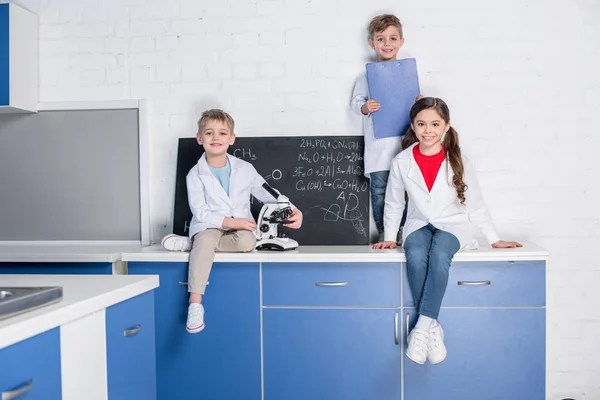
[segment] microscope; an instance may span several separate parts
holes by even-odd
[[[276,203],[265,203],[262,207],[257,219],[255,235],[257,240],[256,245],[256,250],[275,250],[282,251],[295,249],[299,246],[298,242],[288,237],[283,233],[278,233],[278,225],[287,223],[292,211],[289,200],[286,196],[282,195],[265,182],[262,187],[276,199]]]

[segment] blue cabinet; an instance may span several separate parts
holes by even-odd
[[[206,328],[198,334],[188,334],[185,328],[189,295],[187,289],[187,263],[163,262],[128,262],[128,274],[159,274],[160,286],[155,292],[157,391],[158,399],[164,400],[209,399],[230,399],[261,400],[260,286],[259,263],[215,263],[211,271],[210,282],[203,299]]]
[[[267,308],[263,310],[264,372],[264,400],[329,400],[334,399],[355,400],[364,399],[401,400],[401,350],[398,321],[400,309],[297,309]]]
[[[36,111],[38,98],[38,19],[36,15],[14,3],[2,3],[0,7],[0,112],[11,112]]]
[[[90,262],[82,263],[81,262],[73,263],[59,262],[55,263],[45,262],[11,263],[5,262],[0,264],[0,274],[112,274],[112,263],[108,262]]]
[[[448,355],[445,361],[437,365],[418,365],[405,358],[404,379],[405,400],[429,400],[450,399],[473,400],[497,400],[516,399],[539,400],[545,399],[545,308],[447,308],[440,311],[440,322],[445,332],[445,343],[448,350]],[[414,324],[415,318],[414,309],[405,309]]]
[[[48,331],[8,347],[0,350],[0,398],[11,398],[26,400],[60,400],[62,396],[61,383],[60,334],[59,327]],[[18,398],[17,393],[22,393]]]
[[[151,400],[156,399],[156,372],[155,347],[154,292],[150,291],[110,307],[106,311],[106,336],[108,395],[111,400],[121,400],[138,399]]]
[[[159,274],[160,286],[155,292],[157,399],[242,399],[247,400],[345,399],[417,400],[462,399],[544,399],[545,392],[545,261],[489,262],[454,262],[440,318],[446,334],[448,358],[440,365],[416,365],[405,358],[406,326],[416,323],[415,311],[403,266],[399,263],[288,262],[242,263],[215,263],[204,300],[206,329],[192,336],[185,331],[188,301],[187,263],[167,262],[129,262],[129,274]]]

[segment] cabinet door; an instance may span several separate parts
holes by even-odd
[[[211,271],[210,282],[203,300],[206,327],[201,333],[189,334],[185,329],[189,294],[186,290],[188,263],[140,262],[129,262],[128,269],[130,274],[159,274],[161,286],[155,290],[155,304],[158,399],[164,400],[209,399],[230,399],[261,400],[260,309],[260,288],[259,267],[258,263],[215,263]]]
[[[399,400],[401,396],[401,346],[395,342],[399,334],[399,309],[297,309],[265,308],[263,312],[264,368],[264,400],[329,400],[333,399],[356,400]]]
[[[112,263],[108,262],[95,262],[83,263],[79,262],[73,263],[67,263],[63,262],[59,263],[49,263],[51,262],[41,263],[38,262],[34,263],[0,263],[0,274],[112,274]]]
[[[484,308],[447,309],[442,308],[440,315],[440,322],[445,332],[445,342],[448,352],[446,360],[437,365],[418,365],[405,358],[404,380],[405,400],[429,400],[450,399],[473,400],[499,400],[514,399],[543,400],[545,396],[545,309],[539,308],[488,309]],[[414,308],[409,312],[412,325],[415,321]]]
[[[60,400],[62,396],[61,383],[60,342],[60,331],[58,327],[8,347],[0,350],[0,398],[5,399],[42,400]]]
[[[156,399],[155,329],[154,312],[154,293],[150,291],[110,307],[106,311],[106,332],[108,395],[111,400],[145,399],[150,400]]]

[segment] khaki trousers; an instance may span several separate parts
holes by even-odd
[[[254,250],[256,245],[256,239],[253,232],[245,230],[235,231],[226,231],[219,229],[206,229],[194,235],[192,248],[189,260],[188,283],[188,292],[204,295],[207,284],[216,252],[249,252]]]

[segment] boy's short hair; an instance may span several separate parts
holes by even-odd
[[[375,34],[375,33],[384,31],[391,26],[395,26],[398,30],[400,34],[400,38],[404,37],[403,36],[402,25],[399,19],[395,15],[391,14],[384,14],[374,17],[370,22],[368,27],[369,39],[372,40]]]
[[[234,132],[234,121],[230,114],[220,109],[210,109],[203,112],[197,124],[198,126],[198,133],[202,133],[203,130],[209,120],[218,121],[222,122],[227,124],[229,128],[232,133]]]

